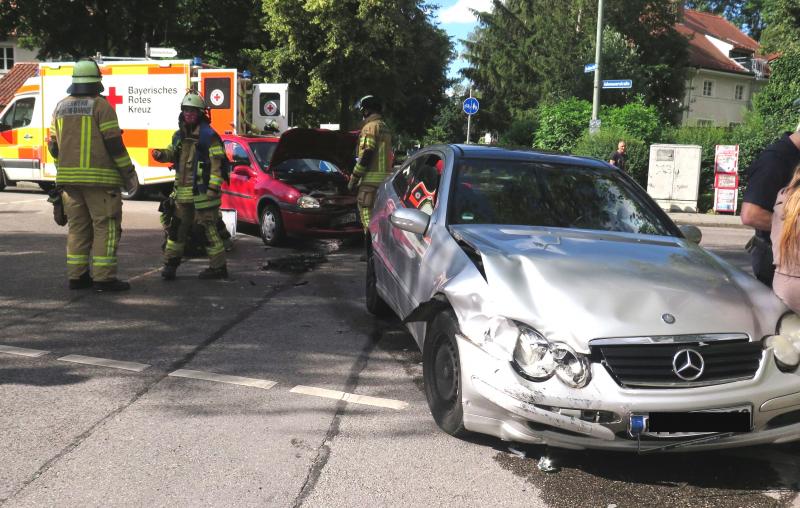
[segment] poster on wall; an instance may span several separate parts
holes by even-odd
[[[738,171],[738,159],[739,149],[738,145],[716,145],[715,154],[715,173],[731,173],[736,174]]]

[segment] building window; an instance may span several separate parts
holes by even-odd
[[[736,85],[735,88],[735,100],[740,100],[740,101],[744,99],[744,85]]]
[[[706,79],[703,83],[703,96],[709,96],[709,97],[713,95],[713,81],[707,80]]]
[[[702,119],[698,119],[696,125],[699,127],[713,127],[714,125],[714,121],[712,120]]]
[[[7,46],[0,46],[0,71],[8,71],[13,67],[14,63],[14,51],[13,47]]]

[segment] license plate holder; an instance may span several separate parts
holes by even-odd
[[[752,428],[752,411],[749,406],[745,407],[685,412],[650,412],[648,418],[648,432],[682,433],[721,432],[750,432]]]
[[[358,222],[358,218],[357,213],[354,211],[332,218],[331,223],[332,226],[337,226],[349,224],[353,224]]]

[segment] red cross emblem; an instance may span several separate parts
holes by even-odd
[[[123,100],[122,96],[116,94],[116,87],[109,87],[108,91],[108,95],[105,96],[110,105],[116,110],[116,106],[122,104]]]
[[[220,102],[222,98],[222,97],[219,93],[215,93],[212,97],[215,102]]]
[[[265,113],[269,116],[271,116],[275,114],[277,110],[277,106],[274,101],[269,101],[264,105],[264,109]]]

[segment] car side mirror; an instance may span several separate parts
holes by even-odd
[[[251,177],[252,175],[252,171],[250,167],[246,165],[238,165],[233,168],[233,173],[240,176]]]
[[[429,215],[419,210],[411,208],[398,208],[391,214],[390,219],[391,224],[399,229],[415,234],[422,235],[427,231],[429,225],[430,219]]]
[[[689,241],[696,244],[700,244],[702,237],[702,233],[700,229],[696,226],[692,225],[680,225],[679,228],[685,238]]]

